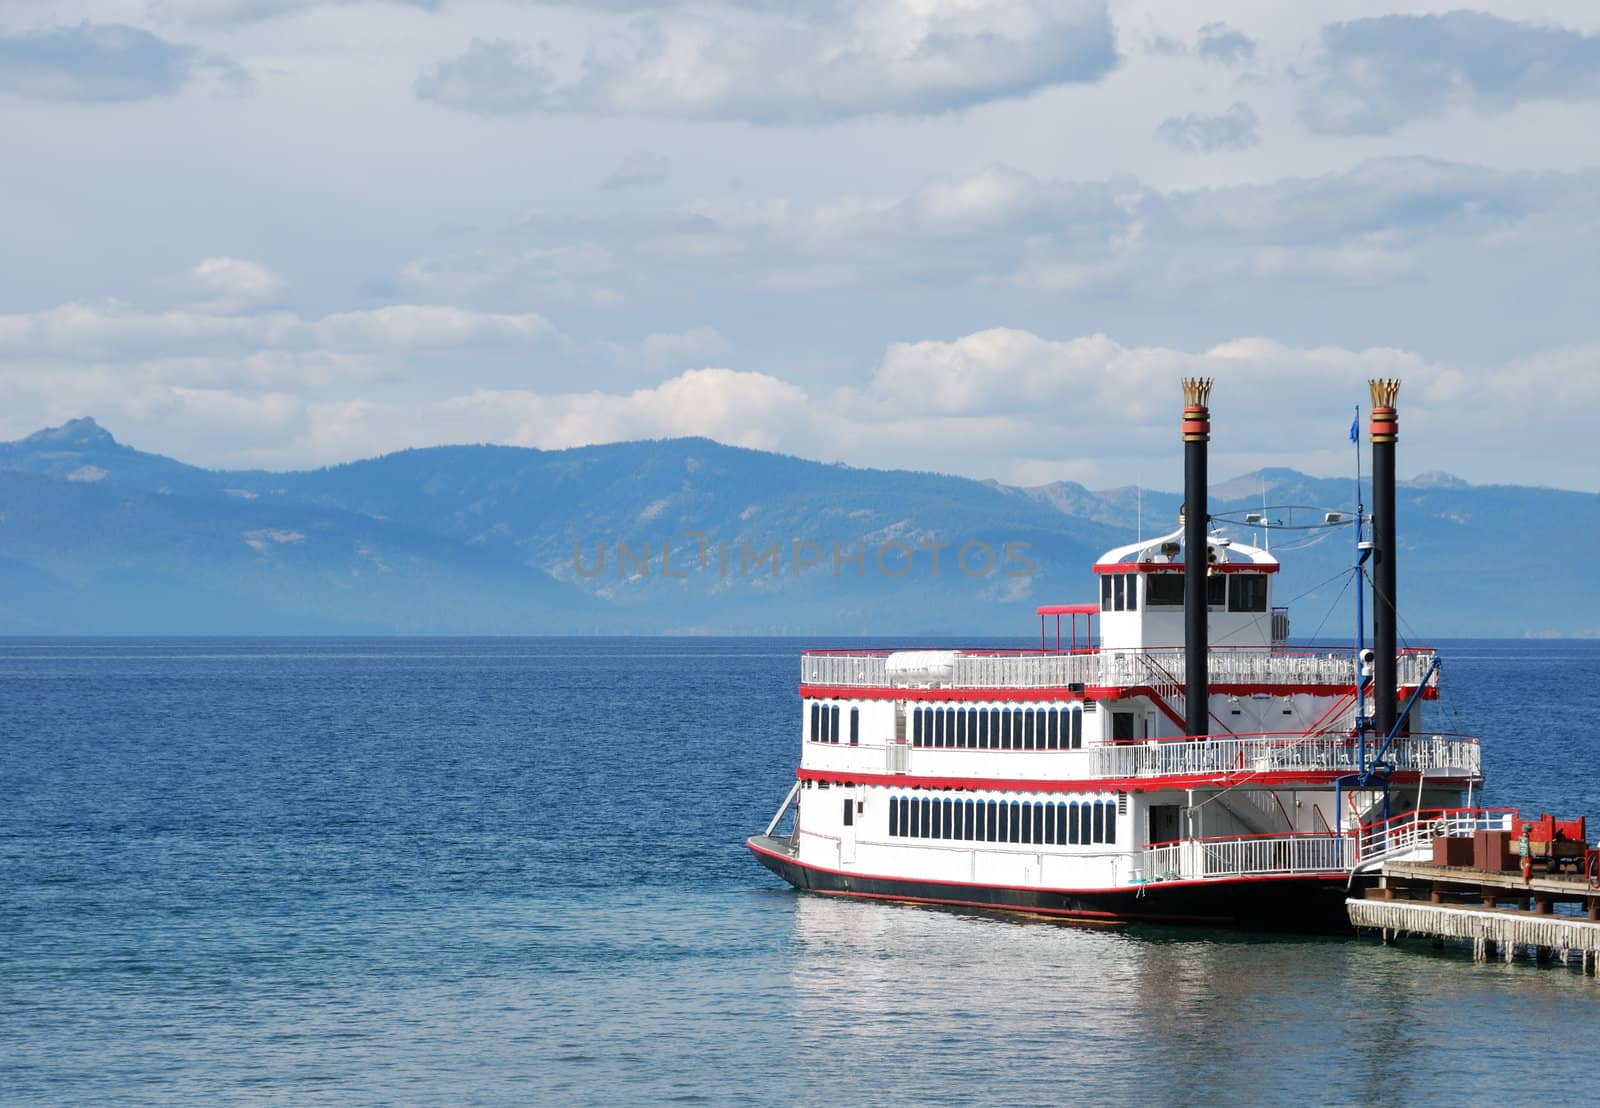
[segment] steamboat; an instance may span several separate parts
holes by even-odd
[[[1395,453],[1398,381],[1371,382],[1372,510],[1342,521],[1355,527],[1353,571],[1372,591],[1372,644],[1332,650],[1291,647],[1287,609],[1272,604],[1278,559],[1215,528],[1206,503],[1210,380],[1184,380],[1185,512],[1174,532],[1107,551],[1093,566],[1098,602],[1042,606],[1039,650],[807,651],[801,657],[801,758],[793,785],[765,832],[746,841],[757,860],[793,886],[818,893],[1026,912],[1093,922],[1153,921],[1312,931],[1347,930],[1346,898],[1385,861],[1427,857],[1433,838],[1510,827],[1511,813],[1471,807],[1483,780],[1477,739],[1428,730],[1424,710],[1439,694],[1439,660],[1430,648],[1399,648],[1396,631]]]

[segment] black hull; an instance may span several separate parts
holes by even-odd
[[[1150,922],[1322,934],[1352,934],[1345,907],[1350,885],[1345,875],[1254,878],[1225,881],[1156,883],[1126,889],[1090,890],[1046,890],[934,882],[845,873],[803,865],[788,854],[786,841],[757,835],[746,843],[761,864],[798,889],[824,894],[1031,913],[1098,923]]]

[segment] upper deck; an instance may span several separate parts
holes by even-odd
[[[1185,652],[1181,649],[1120,650],[1082,649],[1074,651],[917,650],[805,651],[801,658],[801,685],[816,688],[885,689],[1070,689],[1103,689],[1174,685],[1181,688],[1185,681]],[[1215,692],[1229,686],[1254,689],[1354,688],[1361,671],[1353,649],[1272,648],[1212,649],[1208,660],[1208,679]],[[1426,648],[1401,650],[1397,656],[1399,686],[1410,690],[1426,679],[1425,695],[1437,695],[1436,651]]]

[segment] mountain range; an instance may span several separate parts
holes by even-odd
[[[87,417],[0,446],[0,634],[499,634],[654,633],[1029,635],[1036,604],[1093,600],[1092,561],[1112,546],[1176,528],[1179,494],[1130,488],[1095,491],[1068,482],[1026,489],[930,473],[860,469],[728,446],[697,438],[610,444],[555,451],[482,445],[435,447],[302,472],[216,471],[130,448]],[[1426,474],[1399,489],[1400,579],[1403,637],[1600,635],[1600,588],[1580,563],[1600,538],[1600,500],[1595,494],[1514,486],[1474,486],[1443,474]],[[1256,513],[1275,524],[1269,540],[1283,562],[1274,603],[1291,603],[1295,636],[1344,637],[1353,629],[1351,530],[1323,526],[1327,513],[1353,510],[1354,483],[1268,468],[1212,487],[1210,508],[1245,542],[1263,533],[1242,519]]]

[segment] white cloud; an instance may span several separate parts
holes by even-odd
[[[199,77],[212,76],[235,90],[249,84],[246,72],[230,59],[184,44],[171,42],[139,27],[113,23],[92,23],[87,20],[75,26],[46,28],[18,33],[0,33],[0,92],[27,98],[87,105],[173,96]]]
[[[495,442],[552,449],[623,440],[692,435],[828,461],[942,471],[1028,484],[1066,478],[1090,484],[1173,487],[1181,376],[1213,376],[1213,471],[1225,476],[1271,464],[1337,475],[1349,464],[1345,431],[1371,377],[1401,377],[1404,455],[1477,481],[1509,479],[1505,466],[1518,465],[1518,478],[1571,487],[1595,480],[1548,454],[1550,442],[1586,440],[1588,415],[1600,405],[1600,375],[1584,372],[1600,355],[1600,346],[1561,348],[1487,367],[1450,364],[1397,348],[1298,347],[1261,337],[1240,338],[1201,349],[1123,344],[1102,333],[1057,340],[1018,328],[989,328],[955,338],[894,343],[855,386],[821,391],[772,374],[727,368],[692,368],[637,389],[484,388],[445,379],[422,391],[372,387],[387,378],[380,359],[330,350],[288,354],[59,365],[46,374],[0,361],[0,398],[8,427],[17,435],[88,413],[135,443],[207,465],[291,467],[342,461],[407,447],[453,442]]]
[[[180,20],[197,24],[229,26],[267,20],[311,11],[319,7],[367,3],[373,0],[156,0],[151,6],[152,13],[159,18]],[[433,11],[442,8],[442,0],[387,0],[391,3]]]
[[[286,288],[281,277],[264,266],[250,261],[227,257],[214,257],[203,260],[191,271],[190,278],[204,298],[202,303],[209,311],[232,312],[274,302]]]
[[[1302,103],[1301,116],[1316,131],[1341,134],[1380,134],[1422,118],[1460,108],[1489,113],[1505,112],[1521,102],[1539,99],[1600,99],[1600,36],[1562,27],[1508,20],[1484,12],[1455,11],[1442,14],[1390,15],[1328,25],[1322,32],[1322,49]]]
[[[671,167],[670,159],[661,154],[643,150],[630,152],[602,183],[601,187],[608,190],[650,187],[664,183],[670,175]]]
[[[591,43],[576,62],[544,42],[532,49],[504,39],[477,39],[463,54],[440,63],[415,81],[416,95],[442,106],[494,117],[543,113],[743,120],[763,124],[812,124],[881,113],[916,115],[953,111],[1066,83],[1097,81],[1116,65],[1115,41],[1104,0],[972,0],[944,6],[915,0],[867,0],[808,12],[804,7],[693,5],[635,17],[619,34]]]
[[[393,305],[368,310],[336,313],[312,320],[284,311],[250,314],[182,310],[149,312],[117,307],[70,304],[40,312],[0,315],[0,360],[45,353],[75,360],[133,360],[157,354],[168,357],[183,353],[280,350],[387,351],[501,343],[546,348],[562,338],[548,320],[536,314],[503,314],[429,305]]]
[[[1158,136],[1176,149],[1194,152],[1245,149],[1260,142],[1257,128],[1259,120],[1254,111],[1245,103],[1235,103],[1225,112],[1215,115],[1188,114],[1164,120],[1157,129]]]
[[[1196,52],[1200,58],[1226,65],[1234,65],[1252,60],[1256,50],[1256,42],[1246,34],[1221,22],[1213,22],[1202,26],[1199,31]]]

